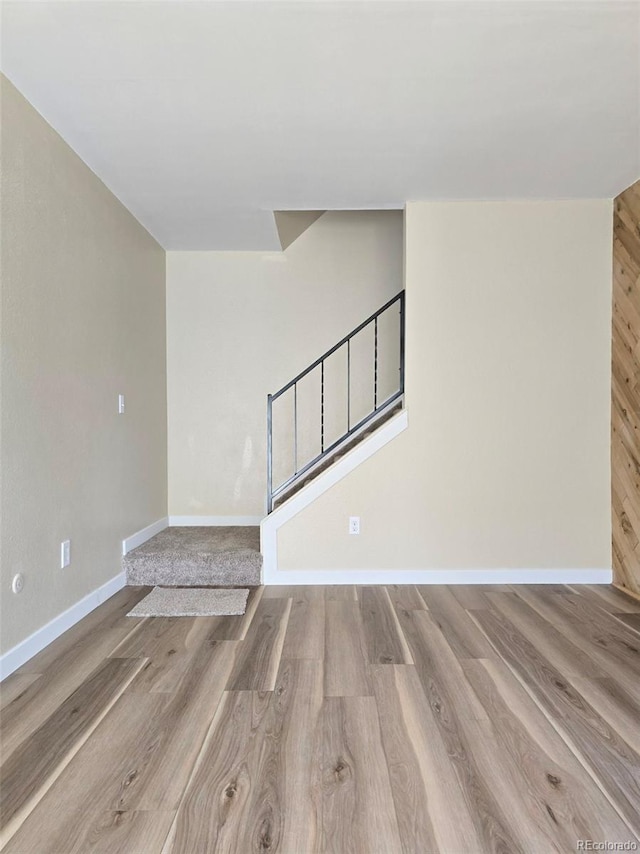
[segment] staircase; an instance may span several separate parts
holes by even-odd
[[[403,407],[404,381],[404,291],[401,291],[267,400],[267,516],[262,523],[262,553],[260,527],[169,527],[123,556],[123,565],[129,585],[153,585],[187,587],[259,585],[262,581],[264,556],[267,576],[277,569],[275,532],[279,526],[313,498],[305,488],[315,481],[317,493],[327,488],[353,464],[351,452],[357,448],[361,456],[373,453],[388,437],[406,426],[406,413],[398,420]],[[319,398],[314,404],[308,388],[316,389]],[[284,415],[278,413],[277,406],[283,407]]]
[[[404,393],[404,359],[405,293],[401,291],[275,393],[267,396],[267,512],[271,512],[301,488],[302,480],[306,483],[347,451],[358,441],[380,425],[401,403]],[[303,385],[310,386],[314,376],[319,396],[317,408],[317,448],[301,460],[299,435],[301,418],[301,392]],[[275,404],[282,406],[286,396],[292,413],[292,441],[284,444],[284,454],[289,460],[275,459]],[[360,376],[370,370],[359,359],[360,372],[354,372],[353,363],[368,337],[372,352],[370,369],[371,388],[366,390],[371,394],[367,407],[355,409],[353,399],[368,381]],[[330,403],[340,394],[343,421],[339,429],[329,435],[327,418]],[[333,366],[333,383],[330,389],[328,366]],[[307,417],[305,424],[305,433],[314,432]],[[344,369],[344,376],[336,379],[336,367]],[[397,322],[397,337],[391,330],[390,323]],[[274,476],[277,468],[281,477]],[[393,378],[389,384],[389,372]]]

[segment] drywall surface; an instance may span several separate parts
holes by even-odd
[[[265,511],[266,479],[266,399],[402,288],[402,211],[327,212],[307,229],[284,253],[171,252],[167,253],[168,404],[169,414],[169,503],[171,516],[262,516]],[[313,452],[320,432],[318,371],[298,388],[300,460]],[[276,449],[278,475],[284,477],[291,456],[292,395],[280,399],[274,421],[280,441]],[[326,437],[336,433],[345,413],[344,398],[330,393],[327,387]],[[351,418],[363,410],[366,395],[371,396],[371,379],[368,375],[361,388],[353,379]],[[344,374],[344,351],[327,365],[326,383],[336,390]],[[372,341],[363,336],[352,349],[353,362],[371,357]],[[391,388],[392,364],[388,360],[383,392]],[[385,332],[393,339],[392,324]]]
[[[326,211],[312,211],[304,210],[302,211],[274,211],[274,217],[279,239],[281,244],[281,247],[284,251]]]
[[[612,493],[613,559],[614,581],[635,595],[640,596],[640,502],[638,460],[640,456],[640,438],[638,434],[640,419],[640,360],[638,346],[640,339],[640,182],[639,180],[614,200],[612,365]]]
[[[409,203],[405,212],[407,329],[406,400],[410,422],[407,430],[281,528],[278,533],[279,567],[285,569],[611,568],[609,443],[612,202],[611,201]],[[348,516],[361,516],[361,535],[348,535]]]
[[[402,206],[406,199],[609,198],[638,177],[640,146],[640,4],[635,0],[495,1],[257,2],[75,2],[2,2],[2,63],[30,99],[161,242],[170,249],[280,249],[272,209],[326,208]]]
[[[2,117],[1,369],[2,413],[1,586],[2,600],[1,648],[5,652],[121,571],[121,540],[167,514],[166,431],[165,252],[7,80],[1,77]],[[71,539],[71,566],[60,570],[60,543]],[[11,579],[18,571],[24,574],[24,590],[18,595],[11,593]],[[117,394],[125,394],[125,414],[118,415]]]

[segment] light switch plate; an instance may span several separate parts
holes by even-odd
[[[70,540],[66,540],[61,543],[60,558],[60,564],[62,569],[67,567],[70,563],[70,551],[71,545]]]

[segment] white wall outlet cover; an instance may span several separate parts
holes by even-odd
[[[120,414],[124,414],[125,410],[125,398],[124,394],[119,394],[118,397],[118,413]]]
[[[354,517],[349,517],[349,534],[354,535],[359,535],[360,531],[360,517]]]
[[[24,583],[24,577],[20,572],[13,577],[12,582],[12,590],[14,594],[18,594],[23,591]]]
[[[61,569],[66,567],[71,563],[70,556],[70,549],[71,547],[70,540],[66,540],[61,543],[60,555],[60,559]]]

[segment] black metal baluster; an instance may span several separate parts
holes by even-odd
[[[405,377],[405,293],[403,290],[400,294],[400,390],[399,388],[400,393],[404,393]]]
[[[267,494],[267,512],[270,514],[273,508],[272,481],[272,399],[272,395],[268,393],[267,408]]]
[[[321,362],[321,453],[324,453],[324,358]]]
[[[350,429],[350,341],[350,337],[347,341],[347,433]]]
[[[294,385],[294,474],[297,474],[298,469],[297,465],[298,455],[297,424],[297,382]]]
[[[378,375],[378,318],[376,315],[374,322],[374,411],[377,411],[377,397]]]

